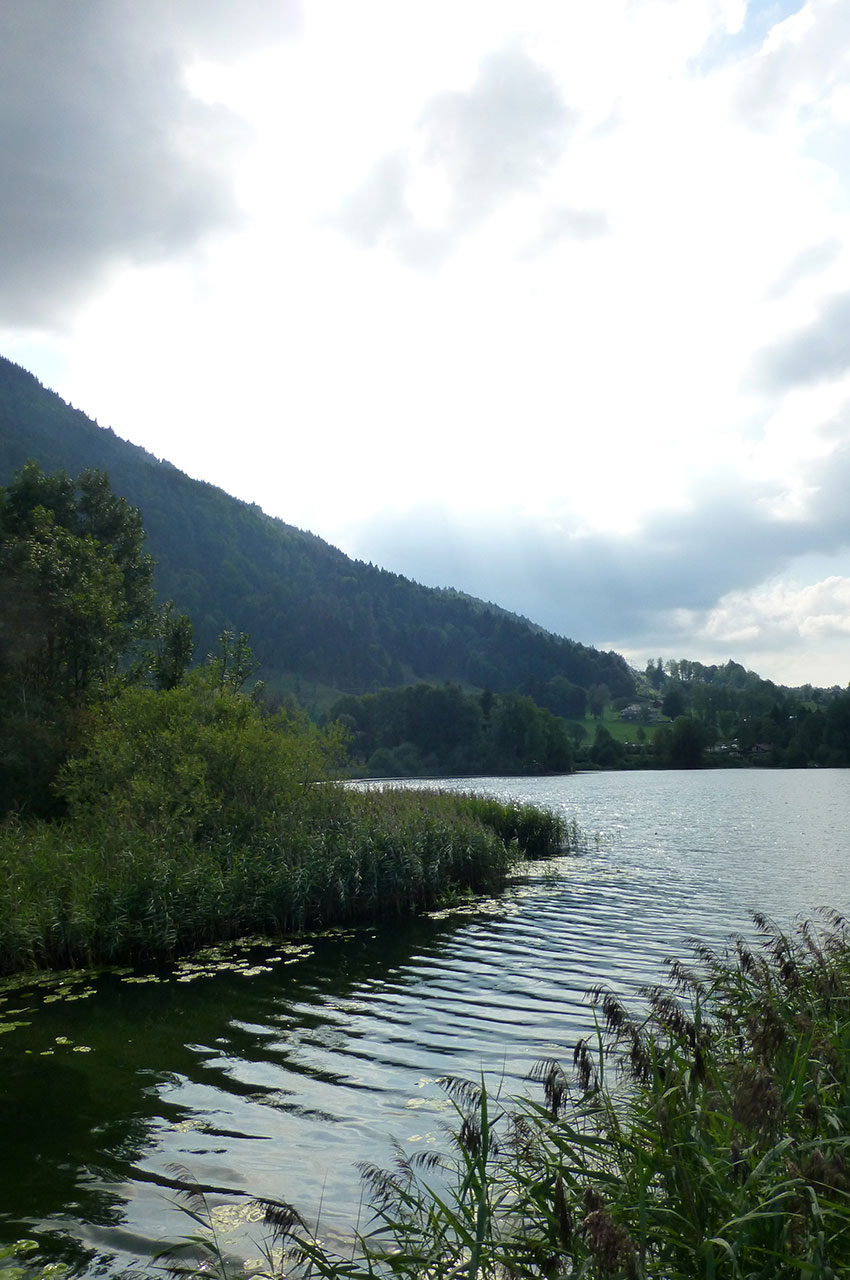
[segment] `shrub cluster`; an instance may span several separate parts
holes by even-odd
[[[357,793],[327,779],[341,748],[337,730],[319,731],[296,713],[266,716],[251,698],[230,688],[213,666],[197,672],[171,691],[129,687],[94,711],[86,751],[65,764],[59,784],[69,812],[61,822],[10,823],[0,830],[0,972],[166,958],[249,932],[278,934],[340,922],[389,917],[433,906],[449,893],[491,891],[500,887],[517,856],[561,847],[568,830],[560,817],[445,793],[397,791]]]

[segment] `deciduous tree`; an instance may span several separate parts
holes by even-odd
[[[0,815],[15,807],[49,813],[54,803],[49,787],[58,766],[78,740],[91,699],[104,688],[148,630],[153,614],[153,561],[143,550],[144,534],[140,513],[112,493],[104,473],[86,470],[75,482],[62,472],[48,476],[31,461],[0,495]]]

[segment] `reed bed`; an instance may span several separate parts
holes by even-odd
[[[490,893],[501,887],[517,859],[526,855],[525,834],[494,804],[479,812],[467,797],[411,791],[357,793],[332,784],[301,788],[300,797],[282,812],[264,816],[247,835],[243,826],[169,822],[164,828],[114,817],[98,825],[90,811],[59,824],[32,823],[0,829],[0,973],[171,958],[205,945],[255,932],[279,934],[344,922],[386,919],[429,908],[458,893]],[[550,844],[559,845],[561,820],[551,815],[542,825],[551,827]],[[533,856],[539,856],[540,834],[535,835]]]
[[[450,1153],[410,1160],[400,1151],[394,1170],[363,1169],[375,1220],[347,1257],[332,1254],[289,1205],[266,1204],[266,1222],[285,1251],[273,1274],[351,1280],[393,1276],[437,1280],[554,1280],[558,1276],[618,1280],[830,1280],[850,1274],[850,937],[845,920],[831,913],[820,930],[806,921],[790,936],[757,916],[758,944],[737,939],[721,954],[700,946],[693,967],[671,963],[669,984],[647,991],[642,1013],[629,1012],[611,993],[597,991],[598,1036],[575,1047],[571,1071],[554,1061],[538,1065],[541,1098],[503,1103],[482,1082],[444,1081],[455,1111]]]
[[[584,838],[578,824],[537,806],[513,801],[504,802],[497,799],[466,792],[459,799],[461,810],[494,830],[506,844],[517,843],[524,857],[531,860],[548,858],[564,853],[577,851],[583,846]]]

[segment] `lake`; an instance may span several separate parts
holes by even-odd
[[[497,899],[388,928],[330,931],[272,946],[238,945],[164,969],[82,974],[0,988],[0,1139],[0,1243],[35,1236],[82,1273],[107,1274],[146,1264],[165,1242],[196,1230],[172,1202],[188,1177],[205,1187],[227,1246],[239,1257],[258,1256],[262,1230],[252,1220],[252,1196],[289,1198],[310,1217],[320,1209],[324,1236],[349,1233],[358,1214],[357,1160],[391,1163],[394,1139],[408,1150],[443,1144],[449,1110],[436,1078],[448,1073],[478,1078],[482,1070],[508,1095],[530,1090],[527,1075],[537,1059],[554,1056],[567,1062],[575,1041],[593,1025],[586,992],[600,982],[628,995],[663,975],[666,957],[686,956],[692,936],[720,946],[733,930],[751,931],[750,912],[760,909],[784,926],[822,906],[850,911],[850,770],[588,773],[563,778],[491,779],[439,782],[551,807],[577,820],[585,835],[582,852],[530,867]]]

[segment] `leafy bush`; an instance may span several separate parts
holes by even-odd
[[[265,718],[252,700],[223,684],[214,666],[194,672],[182,685],[160,692],[142,688],[128,688],[98,709],[85,754],[68,762],[59,779],[71,816],[89,831],[112,832],[129,828],[157,839],[250,841],[288,828],[311,803],[310,788],[334,765],[341,751],[342,733],[335,727],[320,733],[305,718],[282,713]]]

